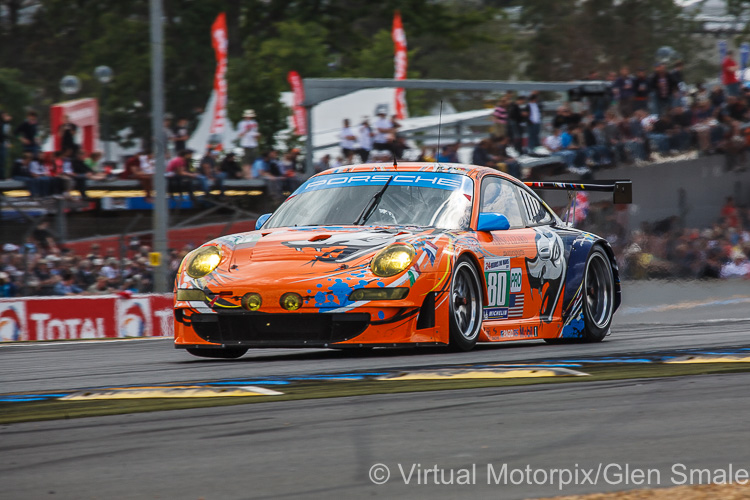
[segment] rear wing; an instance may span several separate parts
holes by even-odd
[[[626,181],[615,181],[611,183],[593,184],[584,184],[568,182],[524,182],[525,185],[533,189],[544,189],[574,191],[586,191],[609,192],[613,192],[613,203],[618,204],[632,204],[632,181],[628,180]]]

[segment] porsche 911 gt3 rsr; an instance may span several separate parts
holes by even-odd
[[[190,252],[181,263],[175,283],[175,346],[198,356],[231,358],[241,356],[251,347],[307,347],[342,348],[418,345],[451,346],[459,350],[469,350],[478,342],[536,339],[594,342],[604,339],[621,298],[618,270],[611,247],[604,239],[566,225],[527,184],[490,168],[451,164],[409,163],[396,165],[378,164],[350,166],[325,171],[307,180],[275,212],[258,218],[255,231],[219,237]],[[528,183],[538,188],[624,190],[623,186],[592,186],[544,183]]]

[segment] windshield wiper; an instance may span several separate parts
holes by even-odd
[[[378,205],[384,193],[388,187],[394,176],[390,176],[386,183],[384,185],[370,200],[352,224],[356,225],[363,225]]]

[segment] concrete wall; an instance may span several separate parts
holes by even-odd
[[[743,172],[726,172],[725,167],[725,159],[723,155],[714,155],[696,159],[647,165],[643,167],[626,166],[600,171],[593,176],[596,181],[629,179],[633,181],[633,203],[629,208],[629,229],[637,228],[643,221],[651,222],[674,216],[682,217],[685,227],[705,227],[711,225],[718,217],[727,196],[734,196],[736,203],[741,206],[750,206],[750,169]],[[551,207],[563,206],[567,204],[567,196],[565,192],[546,192],[541,194]],[[611,199],[611,195],[591,192],[590,201]],[[581,182],[572,175],[563,175],[545,179],[552,181],[573,180]]]

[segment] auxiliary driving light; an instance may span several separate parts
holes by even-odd
[[[371,270],[376,276],[385,277],[389,277],[397,275],[409,267],[416,254],[415,250],[413,246],[405,243],[396,243],[389,246],[379,252],[374,258],[370,266]]]
[[[193,278],[200,278],[212,272],[220,263],[222,256],[220,249],[214,246],[207,246],[195,250],[187,266],[186,274]]]
[[[280,299],[280,306],[286,310],[293,311],[298,309],[302,306],[303,300],[301,296],[297,293],[290,292],[282,295]]]
[[[241,297],[241,307],[246,310],[251,311],[255,311],[259,310],[262,304],[262,299],[259,293],[247,293]]]
[[[397,288],[363,288],[354,290],[349,296],[349,300],[355,301],[374,300],[399,300],[405,298],[408,294],[410,288],[402,287]]]

